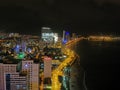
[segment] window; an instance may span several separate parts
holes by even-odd
[[[6,74],[6,90],[10,90],[10,74]]]

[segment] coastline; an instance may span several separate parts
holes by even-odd
[[[87,90],[85,83],[85,73],[84,69],[80,66],[78,58],[72,65],[71,67],[70,74],[70,82],[69,80],[70,86],[70,90]]]

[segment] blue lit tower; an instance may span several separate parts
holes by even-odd
[[[68,42],[70,39],[70,35],[68,31],[63,30],[63,42],[64,44]]]

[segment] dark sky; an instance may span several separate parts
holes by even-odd
[[[40,30],[42,26],[49,26],[53,28],[58,32],[62,31],[63,29],[74,32],[79,33],[87,32],[91,33],[96,32],[113,32],[120,33],[119,28],[120,30],[120,25],[119,27],[120,21],[120,0],[22,0],[3,0],[5,1],[0,0],[0,30],[3,31],[7,31],[12,32],[10,31],[25,33],[31,33],[36,34],[40,33]]]

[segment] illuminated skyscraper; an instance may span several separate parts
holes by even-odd
[[[68,42],[70,39],[70,33],[66,31],[63,30],[63,42],[64,44]]]
[[[41,37],[43,41],[48,42],[57,42],[58,40],[58,33],[54,33],[51,29],[52,28],[46,27],[42,27],[41,34],[42,32],[42,37]]]

